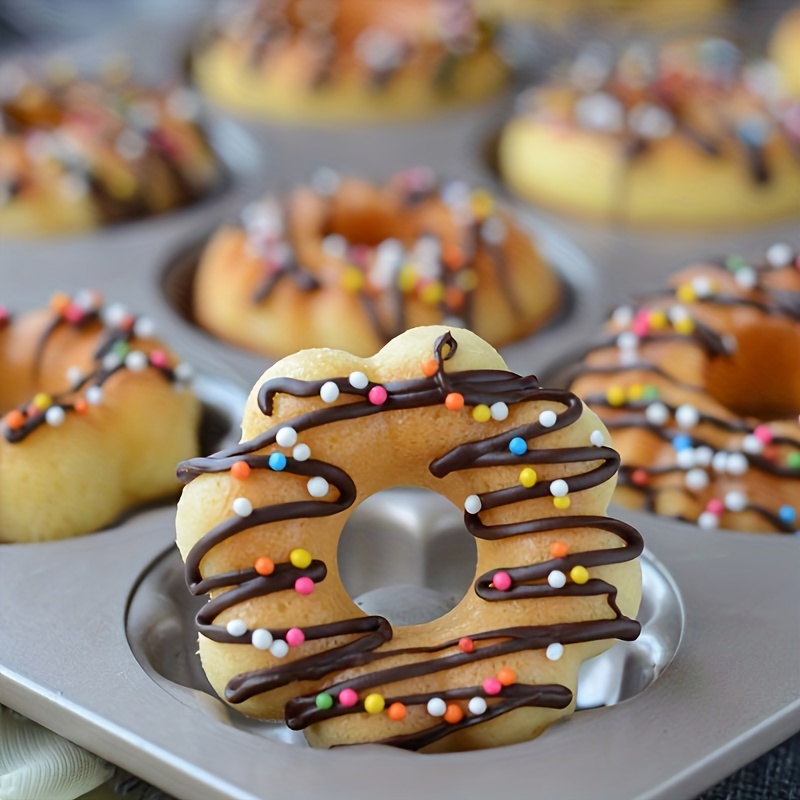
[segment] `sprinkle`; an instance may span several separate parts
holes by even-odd
[[[486,694],[492,696],[500,694],[502,690],[502,685],[496,677],[491,677],[485,679],[482,683],[482,688]]]
[[[312,557],[308,550],[301,548],[294,548],[290,554],[290,561],[293,566],[299,569],[305,569],[311,565]]]
[[[461,651],[468,654],[474,652],[475,648],[474,643],[472,639],[468,637],[462,637],[458,642],[458,646]]]
[[[690,447],[688,448],[684,448],[678,451],[676,457],[676,461],[677,465],[680,469],[687,470],[691,469],[697,465],[697,461],[694,449]]]
[[[301,629],[294,627],[288,630],[286,634],[286,643],[291,647],[297,647],[303,644],[305,640],[305,635]]]
[[[60,426],[64,421],[66,415],[64,410],[61,406],[53,405],[45,411],[45,419],[48,425],[55,427]]]
[[[174,366],[173,373],[176,379],[181,382],[188,382],[193,377],[194,369],[190,363],[182,362]]]
[[[632,322],[634,317],[633,310],[630,306],[620,306],[615,309],[612,314],[612,319],[615,324],[620,327],[628,327]]]
[[[734,274],[734,279],[737,284],[743,288],[747,289],[751,289],[756,287],[758,283],[758,273],[751,267],[747,266],[740,269]]]
[[[53,402],[51,396],[45,393],[37,393],[32,400],[32,405],[36,407],[39,410],[43,411],[49,408]]]
[[[320,398],[326,403],[333,403],[338,399],[340,391],[337,385],[332,381],[327,381],[320,387]]]
[[[503,402],[495,402],[490,408],[491,418],[497,421],[502,421],[508,418],[509,412],[507,404]]]
[[[509,449],[512,454],[519,456],[524,455],[528,449],[526,441],[520,437],[514,437],[509,443]]]
[[[562,479],[556,479],[550,483],[550,487],[549,487],[551,495],[555,497],[563,497],[567,495],[568,491],[568,485],[566,481]]]
[[[621,406],[625,403],[627,395],[625,389],[619,386],[611,386],[606,393],[606,399],[609,405],[616,407]]]
[[[457,704],[448,704],[444,716],[445,721],[450,724],[456,724],[462,721],[464,714],[462,709]]]
[[[444,716],[447,707],[445,702],[443,699],[436,697],[429,700],[426,707],[429,715],[436,717],[440,717]]]
[[[676,296],[680,303],[693,303],[697,298],[696,293],[693,287],[689,284],[682,284],[677,288]]]
[[[298,435],[295,429],[289,426],[287,426],[279,429],[276,435],[276,441],[279,446],[288,448],[294,446],[297,441]]]
[[[688,471],[685,476],[685,483],[688,488],[692,490],[697,491],[704,489],[708,485],[709,479],[708,475],[705,470],[698,468],[693,468]]]
[[[630,479],[633,484],[637,486],[645,486],[648,482],[649,478],[647,473],[645,469],[641,468],[635,468],[631,473]]]
[[[747,499],[745,494],[740,491],[729,491],[724,498],[724,504],[727,509],[733,512],[739,512],[745,509],[747,505]]]
[[[348,382],[352,387],[360,390],[366,388],[369,383],[369,380],[365,373],[358,371],[353,371],[348,377]]]
[[[753,434],[758,440],[765,444],[770,443],[774,437],[772,431],[767,425],[761,424],[754,429]]]
[[[563,588],[566,584],[566,576],[561,570],[554,570],[549,573],[547,580],[549,585],[553,588],[558,589]]]
[[[673,446],[676,451],[680,451],[688,448],[692,448],[692,439],[689,435],[685,434],[678,434],[674,436],[672,442]]]
[[[537,473],[532,467],[526,467],[521,470],[519,477],[519,480],[522,485],[527,488],[533,487],[537,481]]]
[[[666,405],[660,402],[654,402],[647,406],[645,410],[645,418],[648,423],[657,426],[662,426],[667,423],[669,416],[669,411]]]
[[[102,358],[101,363],[104,369],[108,371],[114,370],[121,364],[121,357],[115,352],[109,352]]]
[[[155,323],[149,317],[141,316],[134,321],[133,331],[134,335],[139,338],[148,338],[154,335],[156,328]]]
[[[251,642],[253,646],[260,650],[269,650],[273,643],[273,636],[267,629],[260,628],[253,631],[251,635]]]
[[[464,397],[459,393],[449,393],[445,399],[445,405],[448,410],[455,411],[461,410],[464,406]]]
[[[69,305],[71,301],[68,295],[61,292],[53,294],[49,303],[51,309],[60,313],[64,311]]]
[[[517,682],[517,674],[512,668],[501,668],[497,674],[498,681],[504,686],[509,686]]]
[[[697,522],[699,526],[704,529],[714,529],[718,527],[719,523],[719,517],[711,512],[705,511],[699,515]]]
[[[558,540],[550,544],[550,554],[552,558],[563,558],[567,556],[569,552],[569,547],[565,542]]]
[[[571,507],[571,499],[568,497],[554,497],[553,500],[553,504],[556,509],[561,510],[565,510]]]
[[[242,619],[233,619],[227,623],[226,628],[227,633],[232,636],[237,637],[243,636],[248,631],[247,625]]]
[[[365,279],[361,270],[354,266],[348,265],[344,269],[340,278],[340,284],[345,290],[354,293],[359,291],[365,286]]]
[[[376,405],[381,405],[385,403],[388,397],[388,394],[386,390],[383,386],[373,386],[368,393],[368,399],[371,404]]]
[[[638,335],[631,331],[624,331],[617,336],[616,342],[618,347],[622,350],[634,350],[638,347],[640,339]]]
[[[77,366],[72,366],[67,369],[66,373],[66,377],[68,382],[71,386],[75,386],[80,383],[83,379],[83,374],[81,370]]]
[[[235,514],[241,517],[246,517],[253,513],[253,507],[251,502],[247,498],[239,497],[234,500],[232,507]]]
[[[649,313],[649,322],[652,329],[659,330],[666,328],[668,324],[668,319],[666,313],[662,310],[654,310]]]
[[[403,721],[405,719],[407,712],[406,706],[400,702],[394,702],[388,707],[387,714],[390,719],[397,722]]]
[[[315,704],[318,709],[323,710],[328,710],[333,707],[334,702],[333,698],[329,693],[325,692],[320,692],[315,698]]]
[[[587,583],[589,576],[588,570],[582,566],[574,566],[570,572],[570,579],[575,583],[581,585]]]
[[[784,505],[779,509],[778,514],[781,521],[787,524],[793,523],[796,517],[796,512],[793,507],[788,505]]]
[[[251,469],[249,465],[246,461],[237,461],[231,466],[230,473],[233,478],[241,481],[246,479],[250,475]]]
[[[684,428],[691,428],[698,424],[700,417],[698,410],[693,406],[688,404],[684,404],[675,409],[675,420],[679,427]]]
[[[769,265],[774,268],[780,268],[790,265],[794,257],[794,250],[790,245],[783,243],[778,243],[773,245],[767,250],[766,259]]]
[[[546,650],[546,656],[548,660],[552,661],[556,661],[560,660],[564,652],[564,648],[562,644],[558,643],[551,643]]]
[[[706,506],[706,511],[707,511],[718,516],[722,514],[724,510],[724,504],[722,500],[718,498],[713,498],[709,500]]]
[[[269,649],[270,654],[279,659],[285,658],[289,651],[289,646],[284,640],[276,639],[272,643]]]
[[[546,428],[553,427],[557,421],[557,417],[556,413],[551,410],[545,410],[539,414],[539,419],[538,417],[539,424]]]
[[[309,459],[311,454],[310,447],[306,444],[301,443],[297,445],[293,448],[292,454],[293,458],[297,461],[304,461]]]
[[[301,595],[307,596],[313,593],[315,585],[311,578],[304,576],[299,578],[295,581],[294,588],[297,593]]]
[[[706,298],[710,296],[714,293],[715,289],[713,282],[706,277],[701,276],[692,280],[691,286],[698,298]]]
[[[512,585],[512,580],[509,574],[505,571],[500,570],[494,573],[492,577],[492,586],[499,591],[508,591]]]
[[[605,442],[605,437],[602,431],[595,429],[590,435],[590,443],[594,446],[599,447],[604,446]]]
[[[87,401],[90,405],[97,405],[102,402],[103,394],[103,389],[99,386],[92,386],[87,389],[85,397]]]
[[[73,403],[73,408],[76,413],[81,414],[85,414],[88,409],[88,404],[85,399],[81,398],[77,398]]]
[[[762,454],[764,447],[764,443],[754,435],[750,434],[743,438],[741,447],[744,452],[750,454],[755,455]]]
[[[714,451],[708,446],[703,445],[694,449],[695,461],[697,465],[707,467],[711,465],[713,458]]]
[[[352,688],[345,688],[339,693],[338,698],[340,705],[347,707],[351,707],[356,705],[358,701],[358,695]]]
[[[150,364],[157,369],[166,369],[168,364],[168,359],[166,353],[161,350],[152,350],[149,355]]]
[[[469,712],[474,715],[479,716],[486,712],[488,706],[484,698],[476,696],[470,699],[468,705]]]
[[[364,708],[367,713],[372,714],[377,714],[382,712],[385,707],[385,700],[383,696],[377,693],[368,694],[364,701]]]
[[[464,507],[468,514],[477,514],[482,509],[482,503],[480,497],[474,494],[468,496],[465,501]]]
[[[674,327],[675,331],[679,334],[689,336],[695,331],[695,324],[691,318],[686,317],[675,322]]]
[[[277,471],[281,471],[286,468],[287,462],[286,456],[281,453],[275,452],[269,455],[268,464],[271,470]]]
[[[432,358],[424,362],[421,367],[421,371],[425,377],[431,377],[437,373],[439,368],[439,365],[436,359]]]
[[[326,479],[322,477],[312,477],[307,484],[307,489],[310,495],[317,498],[325,497],[329,491],[329,485]]]
[[[489,407],[484,404],[479,404],[473,408],[472,415],[477,422],[487,422],[491,417],[491,412]]]
[[[254,568],[259,575],[268,576],[274,572],[275,568],[274,561],[268,557],[262,556],[255,561]]]
[[[727,459],[727,473],[734,475],[743,475],[749,470],[749,463],[743,453],[729,453]]]

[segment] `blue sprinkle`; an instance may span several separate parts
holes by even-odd
[[[276,471],[281,471],[286,467],[287,461],[286,456],[281,453],[271,453],[268,462],[270,468]]]
[[[528,449],[526,441],[519,437],[514,437],[509,443],[509,449],[512,454],[519,456],[524,455]]]
[[[672,443],[675,450],[678,451],[690,448],[692,447],[692,439],[689,435],[683,434],[678,434],[673,438]]]
[[[793,523],[796,517],[796,512],[794,508],[787,505],[780,508],[778,514],[780,519],[785,523],[789,524]]]

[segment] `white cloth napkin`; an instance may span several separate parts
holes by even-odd
[[[114,768],[108,763],[37,724],[22,717],[9,709],[0,706],[0,800],[72,800],[102,784],[111,777]]]

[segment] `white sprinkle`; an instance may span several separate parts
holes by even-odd
[[[612,312],[612,319],[615,324],[620,327],[627,327],[632,323],[634,315],[633,309],[629,306],[619,306]]]
[[[475,696],[468,701],[468,709],[470,713],[477,716],[483,714],[487,709],[487,703],[484,698]]]
[[[626,367],[630,367],[636,364],[638,360],[638,355],[636,350],[619,350],[619,360],[620,366]]]
[[[322,196],[331,196],[338,190],[341,180],[340,176],[336,171],[329,167],[320,167],[315,171],[311,177],[310,182],[312,189]]]
[[[367,375],[359,371],[355,371],[349,374],[348,381],[352,387],[360,390],[364,389],[368,386],[369,382]]]
[[[330,234],[323,239],[322,246],[323,252],[327,255],[333,258],[343,258],[347,255],[348,242],[344,237],[338,234]]]
[[[134,335],[139,338],[148,338],[154,335],[156,328],[155,324],[151,318],[143,316],[136,319],[133,328]]]
[[[660,402],[654,402],[649,404],[645,410],[645,417],[648,423],[657,426],[661,426],[667,423],[669,416],[669,411],[666,405]]]
[[[669,320],[673,325],[681,321],[690,317],[689,311],[685,306],[679,305],[675,305],[670,308],[667,313]]]
[[[312,477],[307,484],[307,488],[310,495],[317,498],[325,497],[328,493],[329,487],[327,480],[321,477]]]
[[[440,717],[444,715],[446,711],[446,702],[440,698],[431,698],[427,704],[427,711],[431,716]]]
[[[675,412],[675,420],[679,427],[686,429],[691,428],[698,424],[700,416],[698,411],[693,405],[685,404],[678,407]]]
[[[551,410],[545,410],[540,413],[538,420],[541,425],[546,428],[552,427],[556,424],[557,420],[557,416],[555,412]]]
[[[730,455],[724,451],[719,451],[714,453],[711,464],[712,469],[719,473],[723,473],[727,472],[728,456]]]
[[[738,512],[744,510],[747,505],[747,499],[745,493],[740,491],[729,491],[724,498],[724,504],[727,509],[734,512]]]
[[[235,514],[241,517],[247,517],[252,513],[253,509],[252,503],[247,498],[239,497],[234,500],[232,507]]]
[[[110,327],[118,327],[128,315],[127,307],[120,303],[114,303],[105,307],[101,313],[102,318],[105,324]]]
[[[469,496],[465,499],[464,507],[467,512],[471,514],[476,514],[482,509],[482,504],[479,496],[474,494]]]
[[[750,467],[747,459],[743,453],[732,453],[728,455],[727,464],[727,473],[734,475],[741,475],[746,473]]]
[[[91,405],[97,405],[102,402],[103,394],[103,389],[99,386],[90,386],[86,392],[86,400]]]
[[[141,351],[132,351],[125,357],[125,366],[130,370],[134,372],[138,372],[143,370],[147,367],[149,362],[146,354]]]
[[[293,448],[292,454],[293,458],[297,461],[305,461],[309,459],[311,454],[310,447],[306,444],[302,443],[297,445]]]
[[[590,436],[590,443],[595,446],[598,447],[604,446],[605,442],[605,437],[601,430],[593,430]]]
[[[740,286],[747,289],[754,288],[758,283],[758,274],[752,267],[743,267],[735,272],[734,277],[735,282]]]
[[[268,630],[261,628],[254,630],[251,636],[251,642],[253,646],[260,650],[269,650],[273,643],[273,636]]]
[[[667,137],[674,131],[675,121],[671,113],[659,106],[646,103],[639,103],[628,112],[628,124],[635,133],[646,139],[659,139]]]
[[[703,275],[692,280],[691,286],[698,298],[706,298],[712,294],[712,285],[710,280]]]
[[[192,365],[187,362],[181,362],[176,365],[173,370],[174,375],[177,380],[183,382],[189,381],[193,377],[194,371]]]
[[[617,336],[616,342],[619,349],[627,351],[636,350],[640,341],[638,336],[631,331],[624,331]]]
[[[564,648],[562,644],[558,643],[551,643],[546,650],[546,656],[549,660],[553,661],[557,661],[563,656]]]
[[[122,158],[129,161],[133,161],[142,157],[147,151],[147,142],[144,136],[129,128],[124,130],[116,139],[114,145],[117,152]]]
[[[718,527],[719,523],[718,517],[714,514],[708,511],[704,511],[699,516],[697,522],[699,526],[704,529],[714,529]]]
[[[695,468],[688,471],[685,476],[685,483],[688,488],[692,490],[697,491],[704,489],[708,485],[709,477],[705,470],[699,468]]]
[[[774,268],[779,268],[787,266],[793,261],[794,255],[794,249],[789,245],[785,243],[776,243],[767,250],[766,257],[768,264]]]
[[[507,419],[509,412],[507,404],[503,402],[496,402],[490,406],[490,412],[492,419],[499,421]]]
[[[338,399],[340,391],[337,385],[331,381],[327,381],[322,386],[320,390],[320,398],[326,403],[333,403]]]
[[[562,479],[555,479],[550,484],[550,492],[553,497],[563,497],[567,495],[569,490],[567,482]]]
[[[566,584],[566,575],[562,571],[554,570],[548,574],[548,584],[553,588],[559,589],[564,587]]]
[[[746,453],[754,455],[757,455],[762,453],[764,449],[764,443],[754,435],[750,434],[745,436],[742,442],[742,450]]]
[[[712,463],[714,452],[709,446],[701,446],[694,450],[696,462],[698,466],[709,467]]]
[[[243,635],[248,631],[247,625],[243,620],[238,618],[227,622],[226,629],[229,635],[238,637]]]
[[[95,292],[87,289],[82,289],[73,297],[73,304],[85,311],[89,311],[93,309],[95,304]]]
[[[694,448],[688,447],[677,452],[676,457],[676,462],[679,468],[686,470],[692,469],[693,467],[697,466],[697,460]]]
[[[574,106],[574,115],[578,124],[589,129],[612,133],[620,131],[624,123],[624,109],[620,101],[608,93],[602,92],[595,92],[578,99]]]
[[[67,369],[66,373],[66,377],[68,382],[70,386],[74,386],[80,383],[83,378],[83,374],[80,368],[73,366]]]
[[[285,658],[289,651],[289,646],[285,640],[277,639],[272,642],[269,648],[270,654],[279,659]]]
[[[109,352],[103,357],[101,362],[103,367],[106,371],[110,371],[115,369],[119,366],[121,362],[119,356],[113,352]]]
[[[45,411],[45,420],[50,426],[57,427],[61,425],[65,418],[65,410],[60,406],[56,405],[52,405]]]
[[[293,447],[297,442],[298,435],[295,429],[289,426],[287,426],[279,429],[276,435],[276,443],[281,447]]]
[[[506,226],[502,219],[494,216],[485,220],[481,228],[481,234],[485,242],[491,245],[499,246],[505,241],[507,234]]]

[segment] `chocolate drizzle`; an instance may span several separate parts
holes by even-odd
[[[479,513],[465,513],[466,528],[478,539],[493,540],[580,528],[609,532],[621,540],[623,546],[570,554],[534,565],[507,568],[514,586],[504,593],[492,587],[492,572],[478,577],[474,589],[477,596],[490,602],[565,596],[606,596],[611,618],[548,625],[479,630],[470,635],[476,646],[470,653],[458,649],[458,639],[436,645],[391,649],[392,626],[379,616],[361,616],[303,628],[306,641],[348,636],[358,637],[333,648],[232,677],[225,690],[225,698],[234,705],[279,687],[306,680],[324,681],[325,691],[335,697],[348,688],[357,692],[449,670],[465,664],[545,647],[614,638],[633,641],[639,634],[639,623],[624,616],[616,603],[616,587],[598,578],[556,589],[543,582],[552,571],[627,562],[636,558],[643,549],[640,534],[625,522],[602,516],[569,515],[491,525],[484,524]],[[341,395],[336,404],[318,407],[275,425],[251,440],[211,456],[182,462],[177,473],[185,483],[200,475],[228,471],[236,462],[245,461],[252,470],[269,469],[269,451],[280,429],[290,425],[299,434],[317,428],[338,425],[374,415],[441,405],[450,393],[461,393],[466,404],[551,402],[564,406],[551,428],[534,421],[484,439],[467,442],[433,459],[429,471],[439,479],[457,471],[516,464],[595,464],[587,471],[566,477],[573,494],[600,485],[614,476],[620,459],[609,447],[531,448],[522,458],[507,452],[510,439],[520,437],[529,442],[572,425],[583,414],[581,401],[567,391],[542,389],[534,376],[524,377],[502,370],[481,370],[446,373],[444,364],[456,353],[457,341],[450,332],[438,338],[433,349],[438,368],[432,376],[382,384],[388,396],[381,405],[367,400],[374,383],[355,389],[346,378],[308,380],[280,377],[268,380],[258,389],[258,407],[265,416],[272,416],[276,397],[282,394],[300,398],[317,398],[324,383],[334,382]],[[186,581],[193,595],[219,591],[197,615],[198,632],[216,642],[249,646],[252,629],[239,634],[213,623],[219,614],[247,600],[290,589],[299,576],[323,581],[327,573],[324,563],[315,560],[304,570],[282,562],[266,577],[249,567],[219,575],[203,576],[202,563],[211,550],[241,532],[270,523],[293,519],[326,517],[340,513],[355,503],[357,490],[352,478],[335,464],[289,459],[281,474],[324,477],[335,491],[335,497],[281,503],[254,509],[248,516],[227,518],[198,540],[186,557]],[[481,687],[454,687],[436,695],[443,698],[487,697],[487,713],[469,716],[454,724],[439,722],[423,730],[383,739],[383,743],[407,749],[420,749],[456,731],[522,707],[566,708],[572,701],[572,691],[560,685],[518,685],[504,687],[498,696],[488,696]],[[318,708],[313,694],[295,697],[286,706],[286,722],[293,730],[364,709],[362,701],[350,708],[336,703],[329,709]],[[481,494],[482,511],[548,495],[549,481],[528,488],[517,486]],[[411,705],[427,703],[433,694],[410,694],[385,699]],[[345,669],[375,665],[372,669],[342,681],[336,677]],[[431,657],[381,668],[382,661],[422,655]],[[288,631],[271,629],[274,638],[284,637]]]

